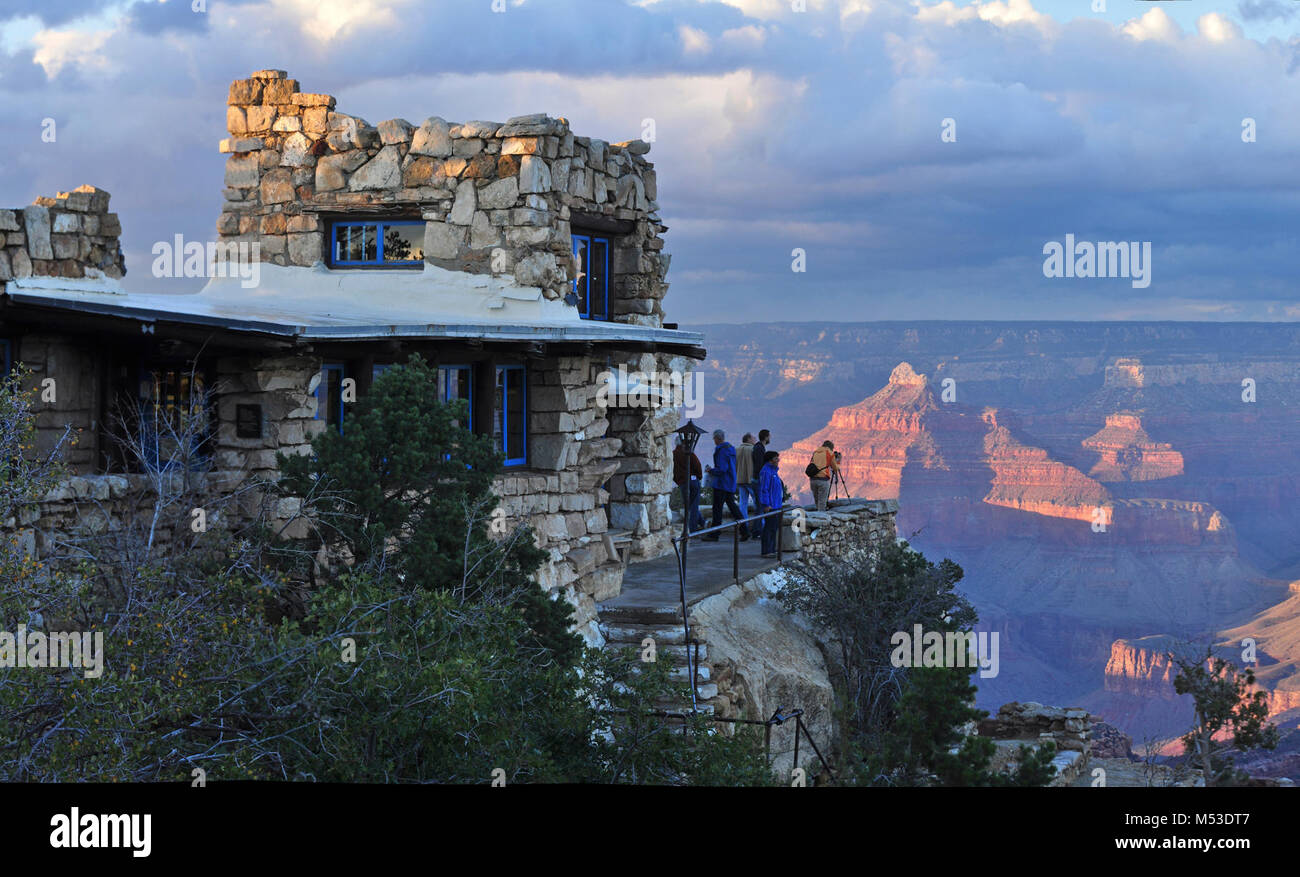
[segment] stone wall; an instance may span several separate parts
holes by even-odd
[[[1013,702],[1002,705],[996,715],[979,722],[977,727],[979,735],[992,738],[999,743],[999,751],[1010,755],[1018,743],[1039,746],[1045,743],[1054,743],[1057,754],[1053,762],[1057,769],[1057,775],[1050,785],[1067,785],[1079,777],[1087,767],[1090,753],[1091,725],[1100,720],[1085,709],[1052,707],[1033,702]]]
[[[329,427],[324,419],[316,419],[318,401],[311,388],[323,362],[319,357],[295,355],[272,357],[221,357],[217,363],[217,425],[214,472],[223,483],[233,485],[252,479],[277,480],[276,454],[308,454],[313,437]],[[305,519],[296,517],[301,507],[298,499],[284,498],[271,512],[271,524],[291,539],[307,536],[309,525]],[[260,408],[261,434],[257,437],[240,437],[237,433],[237,413],[240,405],[256,405]],[[255,505],[261,498],[250,493],[249,502]]]
[[[0,281],[37,276],[76,278],[103,276],[116,279],[125,276],[125,265],[119,242],[121,227],[117,214],[109,212],[110,193],[84,184],[70,192],[59,193],[55,198],[39,197],[29,206],[19,209],[0,209]]]
[[[527,468],[507,469],[496,481],[502,509],[510,524],[530,523],[551,558],[538,577],[545,588],[563,593],[575,607],[576,626],[593,641],[598,640],[595,603],[619,594],[624,568],[616,546],[606,536],[612,530],[626,532],[632,561],[657,556],[669,547],[668,491],[671,486],[670,437],[677,424],[677,409],[602,408],[598,401],[599,376],[607,367],[603,358],[585,356],[538,359],[528,364],[529,462]],[[317,416],[317,400],[311,386],[323,363],[320,355],[224,355],[215,360],[216,432],[213,443],[215,483],[230,488],[257,479],[277,479],[276,454],[309,453],[311,439],[328,426]],[[47,452],[68,424],[80,431],[65,457],[77,472],[92,471],[98,462],[99,400],[104,391],[97,350],[62,336],[31,334],[23,337],[19,355],[33,371],[31,382],[38,390],[44,377],[56,378],[57,402],[38,408],[38,448]],[[307,536],[308,524],[294,499],[283,499],[271,510],[269,523],[293,538]],[[260,430],[256,437],[239,437],[236,418],[241,405],[257,406]],[[664,368],[676,361],[647,354],[631,360],[637,369]],[[55,520],[41,528],[66,531],[76,507],[54,509]],[[247,493],[250,514],[263,497],[257,492]]]
[[[677,409],[604,408],[599,397],[600,375],[607,367],[602,357],[562,357],[529,365],[529,464],[526,469],[505,471],[496,484],[508,524],[529,523],[538,534],[539,545],[550,553],[550,561],[538,577],[544,588],[562,592],[575,607],[576,627],[592,642],[599,642],[596,604],[619,594],[624,566],[609,532],[625,532],[632,561],[661,555],[669,545],[668,495],[671,485],[670,435],[678,420]],[[656,365],[656,357],[646,353],[637,367],[651,369]]]
[[[819,513],[814,506],[803,507],[800,511],[787,513],[784,517],[783,550],[799,550],[803,558],[820,557],[839,557],[851,551],[872,547],[884,540],[897,539],[896,518],[899,506],[896,499],[875,500],[846,499],[829,502],[827,511]]]
[[[48,558],[58,553],[66,554],[69,543],[82,541],[119,528],[130,513],[138,513],[136,520],[149,520],[153,499],[150,476],[138,474],[73,475],[55,486],[37,501],[23,505],[17,511],[16,516],[0,522],[0,532],[8,533],[18,540],[20,551],[35,558]],[[215,479],[209,479],[206,491],[200,489],[198,496],[215,496],[219,488]],[[154,535],[159,544],[169,541],[174,535],[165,528],[159,528]],[[219,520],[223,512],[218,503],[209,509],[212,523]],[[182,515],[182,526],[188,529],[189,517]]]
[[[222,242],[259,242],[261,258],[279,265],[309,266],[324,258],[328,234],[326,214],[395,215],[426,220],[424,254],[426,262],[452,270],[510,275],[523,286],[540,287],[548,299],[564,299],[574,275],[571,234],[575,225],[593,218],[622,223],[621,232],[610,235],[611,311],[614,321],[659,327],[663,322],[662,300],[670,257],[663,253],[655,171],[645,156],[651,145],[639,140],[613,144],[573,134],[566,119],[537,114],[501,122],[473,121],[457,124],[432,116],[417,126],[399,118],[372,125],[364,119],[335,111],[335,97],[304,92],[284,71],[267,70],[231,84],[227,113],[228,138],[219,144],[227,159],[225,205],[217,226]]]

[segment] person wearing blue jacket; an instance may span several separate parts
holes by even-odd
[[[736,498],[737,481],[736,449],[731,444],[725,441],[725,432],[719,428],[712,433],[715,446],[713,457],[713,465],[709,467],[710,485],[713,491],[713,516],[710,526],[717,526],[722,523],[722,514],[724,503],[731,512],[734,520],[743,522],[746,518],[739,509]],[[701,537],[701,541],[717,541],[720,535],[716,532]],[[744,527],[740,527],[740,541],[746,541],[750,538]]]
[[[770,451],[765,454],[765,463],[759,475],[758,506],[760,514],[782,508],[784,503],[784,487],[778,471],[779,461],[779,452]],[[762,557],[777,557],[777,542],[782,521],[782,515],[773,515],[763,519],[762,542]]]

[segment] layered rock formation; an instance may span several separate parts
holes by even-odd
[[[1089,634],[1076,641],[1029,632],[1011,666],[1048,688],[1016,689],[1007,679],[991,680],[980,688],[983,704],[1026,693],[1105,705],[1107,713],[1140,718],[1141,731],[1162,724],[1121,703],[1123,691],[1104,689],[1105,650],[1116,638],[1154,631],[1191,634],[1266,606],[1276,587],[1239,555],[1232,522],[1210,502],[1150,495],[1115,495],[1113,485],[1157,487],[1178,456],[1171,447],[1149,440],[1138,417],[1120,412],[1094,420],[1092,456],[1127,461],[1108,485],[1057,457],[1036,441],[1018,412],[943,402],[942,391],[907,363],[897,364],[885,386],[858,404],[837,409],[827,426],[783,453],[782,474],[794,492],[804,493],[807,481],[802,471],[811,452],[829,438],[842,453],[846,487],[855,496],[897,497],[901,532],[933,557],[950,556],[966,569],[965,585],[987,622],[1008,631],[1026,616],[1061,616]],[[1139,449],[1139,458],[1124,457],[1124,448]]]
[[[1139,739],[1150,733],[1175,734],[1187,729],[1182,705],[1151,692],[1170,688],[1159,665],[1142,665],[1135,642],[1154,635],[1221,644],[1238,626],[1267,631],[1266,659],[1282,652],[1281,624],[1300,613],[1284,586],[1300,572],[1300,407],[1300,327],[1289,324],[923,323],[707,327],[709,418],[734,429],[771,428],[784,452],[783,476],[796,494],[805,491],[807,454],[828,438],[844,453],[844,471],[852,494],[900,499],[899,532],[934,557],[950,556],[965,568],[965,584],[985,623],[1002,632],[1004,673],[980,684],[982,705],[1027,697],[1083,704]],[[1290,660],[1282,658],[1258,671],[1279,716],[1295,707]],[[1085,512],[1089,502],[1103,507],[1101,525]],[[806,439],[809,421],[827,425]]]
[[[1183,474],[1183,456],[1169,444],[1153,442],[1142,427],[1140,416],[1129,413],[1120,413],[1106,416],[1105,427],[1082,441],[1083,447],[1098,454],[1099,459],[1089,472],[1090,477],[1106,482],[1158,480]]]

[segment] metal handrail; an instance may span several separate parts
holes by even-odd
[[[741,524],[748,526],[751,521],[765,519],[774,515],[784,515],[787,508],[783,507],[726,523],[718,524],[693,532],[689,531],[690,509],[684,506],[683,534],[671,540],[678,562],[680,598],[689,677],[693,712],[698,712],[697,687],[698,642],[696,646],[696,660],[692,661],[690,646],[692,642],[689,625],[687,604],[685,596],[687,552],[690,539],[729,528],[733,531],[733,579],[739,582],[739,534],[736,528]],[[778,532],[777,545],[777,564],[783,562],[782,539]]]
[[[773,725],[781,725],[792,719],[796,721],[793,760],[794,766],[798,767],[799,742],[801,734],[807,738],[823,768],[833,782],[839,782],[827,760],[820,751],[803,720],[804,709],[795,709],[783,715],[783,707],[778,706],[772,717],[766,720],[761,720],[711,716],[708,721],[764,726],[765,756],[770,763],[770,749],[771,729]],[[687,722],[690,717],[683,713],[659,710],[649,713],[659,717],[681,719],[683,723],[683,732],[688,728]]]

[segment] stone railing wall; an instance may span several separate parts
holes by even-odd
[[[784,516],[783,537],[783,550],[799,550],[802,558],[821,557],[840,557],[852,551],[872,547],[884,540],[897,539],[896,519],[898,508],[897,500],[846,499],[832,501],[825,512],[817,511],[814,505],[789,512]]]
[[[70,192],[59,193],[56,197],[41,197],[25,208],[0,210],[0,281],[37,276],[76,278],[102,276],[115,279],[125,276],[125,265],[119,242],[121,227],[117,214],[109,212],[110,193],[84,184]]]
[[[223,243],[258,242],[262,259],[278,265],[310,266],[323,258],[328,241],[327,215],[400,215],[425,220],[425,262],[452,270],[512,276],[522,286],[540,287],[547,298],[561,300],[570,292],[574,271],[571,236],[575,227],[617,225],[610,237],[611,314],[614,321],[659,327],[663,322],[662,300],[670,257],[663,253],[655,171],[645,156],[651,145],[639,140],[613,144],[573,134],[566,119],[537,114],[501,122],[473,121],[457,124],[432,116],[417,126],[399,118],[372,125],[362,118],[337,112],[333,95],[304,93],[284,71],[264,70],[231,84],[226,115],[230,137],[219,146],[227,154],[225,206],[216,226]]]

